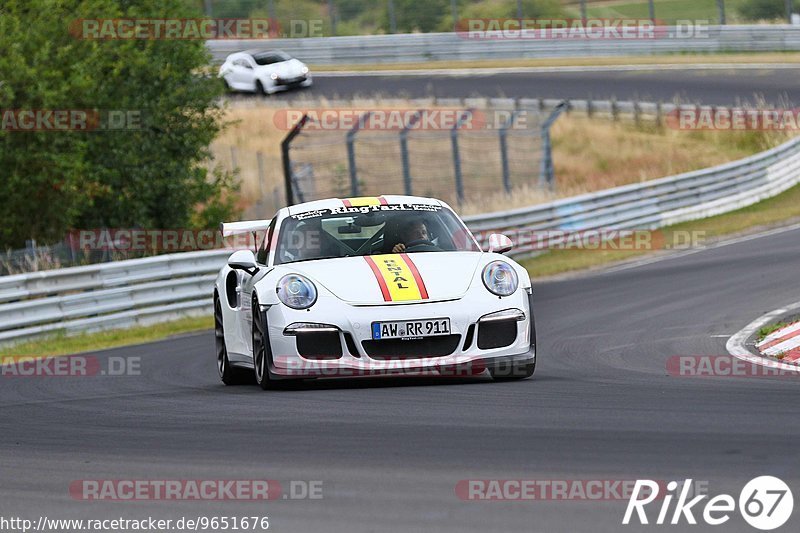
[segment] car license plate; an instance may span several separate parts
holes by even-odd
[[[372,322],[372,340],[390,339],[419,338],[433,336],[449,335],[451,332],[449,318],[397,321]]]

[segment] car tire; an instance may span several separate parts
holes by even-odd
[[[217,366],[219,377],[224,384],[230,386],[244,384],[252,381],[249,372],[231,365],[228,356],[224,333],[224,326],[220,301],[218,296],[215,292],[214,299],[215,344],[217,360]]]
[[[269,340],[267,323],[265,314],[261,311],[257,296],[254,295],[252,301],[252,340],[254,372],[256,381],[263,390],[269,390],[277,388],[278,383],[272,376],[270,370],[270,366],[272,362],[272,354]]]
[[[256,86],[255,84],[256,94],[263,96],[268,96],[269,94],[268,92],[260,80],[256,80]]]

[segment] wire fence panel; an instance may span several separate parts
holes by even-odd
[[[317,130],[313,128],[301,132],[290,145],[290,151],[292,178],[296,201],[303,202],[326,197],[349,196],[350,187],[346,138],[346,132]]]
[[[373,196],[385,194],[388,189],[401,195],[404,190],[403,167],[400,138],[398,132],[365,132],[359,132],[354,144],[354,149],[357,173],[359,184],[359,194],[367,196]]]
[[[489,196],[512,193],[515,186],[534,187],[538,182],[543,154],[541,140],[542,115],[539,109],[516,109],[512,100],[509,107],[420,109],[416,110],[364,110],[354,122],[352,109],[344,111],[350,119],[347,132],[338,122],[335,129],[321,130],[310,120],[291,141],[289,150],[291,177],[298,202],[331,197],[389,194],[411,194],[437,197],[455,205],[480,201]],[[402,122],[386,120],[393,115],[402,115]]]

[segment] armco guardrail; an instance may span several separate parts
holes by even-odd
[[[227,259],[229,249],[209,252],[192,252],[50,271],[0,277],[0,341],[15,341],[63,330],[69,333],[145,324],[189,313],[210,313],[214,275]],[[485,238],[489,231],[508,232],[518,238],[512,256],[517,257],[535,252],[531,242],[526,242],[525,235],[548,230],[578,231],[596,229],[651,229],[731,211],[775,195],[800,182],[800,137],[765,152],[734,162],[703,170],[565,199],[547,204],[501,212],[465,217],[466,224],[478,237]]]
[[[665,27],[657,31],[653,38],[628,39],[524,38],[473,39],[462,33],[430,33],[258,40],[216,40],[206,43],[215,61],[220,63],[229,53],[254,48],[281,49],[311,64],[321,65],[476,60],[593,56],[646,55],[661,53],[789,51],[800,50],[800,26],[782,25],[727,25],[723,26],[694,26],[703,30],[699,36],[685,36],[689,29],[678,27]]]
[[[0,277],[0,341],[20,340],[61,331],[72,333],[146,324],[181,315],[207,311],[211,304],[211,289],[215,275],[230,254],[230,250],[216,250],[211,252],[195,252],[175,254],[94,265]]]
[[[465,217],[470,230],[484,238],[491,231],[514,232],[516,236],[514,254],[518,257],[536,251],[531,241],[525,237],[549,230],[583,231],[603,228],[616,229],[653,229],[692,220],[708,217],[742,208],[785,191],[800,182],[800,137],[772,149],[741,160],[701,170],[569,198],[542,205],[503,212]]]

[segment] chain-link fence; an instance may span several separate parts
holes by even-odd
[[[361,111],[328,109],[323,113],[306,113],[283,142],[286,197],[290,204],[331,197],[403,194],[437,197],[455,205],[477,202],[488,196],[513,193],[517,187],[539,187],[552,189],[554,185],[549,140],[549,127],[567,105],[561,103],[554,109],[544,109],[538,105],[529,108],[512,101],[508,107],[474,108],[374,109]]]

